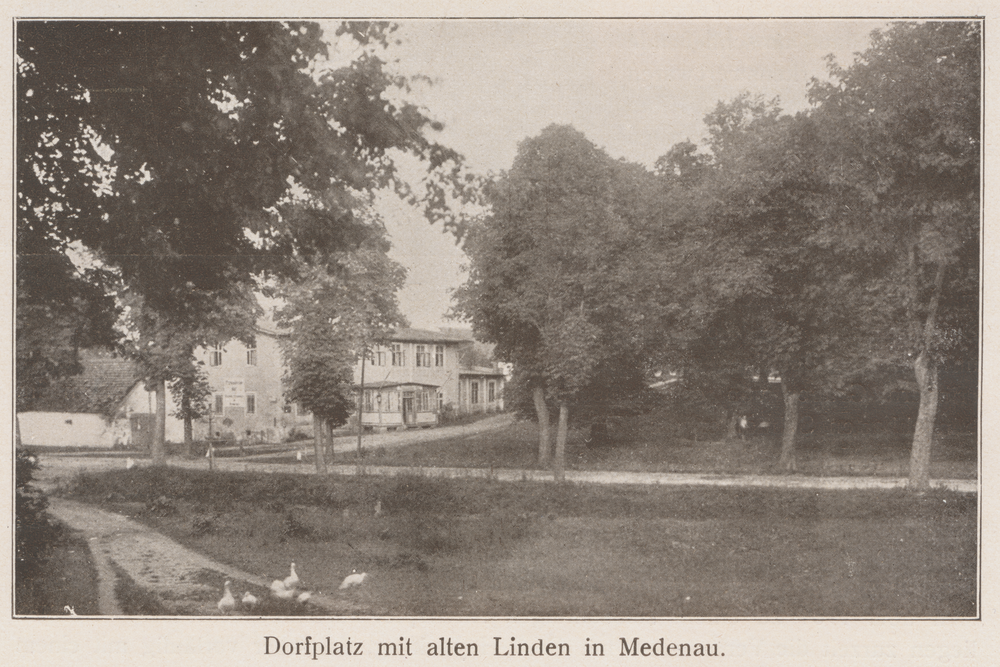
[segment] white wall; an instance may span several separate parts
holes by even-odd
[[[34,446],[66,446],[108,448],[127,444],[129,431],[127,420],[112,423],[95,414],[43,412],[26,412],[18,414],[18,419],[22,444]]]
[[[128,420],[133,413],[140,413],[155,414],[155,392],[146,391],[143,383],[139,381],[121,404],[119,415],[125,422],[125,431],[130,434],[130,427]],[[168,386],[166,393],[166,410],[165,441],[178,443],[183,442],[183,421],[170,415],[177,410]],[[194,437],[198,438],[200,434],[196,432]],[[126,440],[130,441],[130,435]]]

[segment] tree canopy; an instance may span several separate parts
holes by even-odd
[[[639,166],[614,160],[569,126],[549,126],[538,136],[522,141],[511,169],[495,180],[486,193],[493,210],[481,224],[471,229],[466,247],[471,259],[470,280],[459,292],[460,309],[472,320],[477,337],[496,344],[495,356],[514,364],[516,383],[511,386],[533,394],[541,428],[540,459],[547,460],[547,401],[560,407],[560,422],[555,461],[558,475],[570,407],[592,417],[612,410],[611,403],[640,405],[645,383],[640,381],[648,365],[646,337],[657,328],[639,301],[655,292],[649,285],[665,286],[662,277],[667,264],[643,259],[644,235],[650,232],[651,174]],[[600,391],[590,389],[600,382]]]
[[[921,397],[911,456],[910,483],[919,489],[928,485],[931,442],[937,410],[940,368],[978,356],[978,330],[982,44],[981,23],[962,21],[901,23],[872,34],[872,44],[846,69],[830,60],[831,83],[814,82],[811,93],[826,155],[823,175],[835,194],[827,198],[821,211],[825,223],[817,239],[832,246],[863,248],[879,271],[877,308],[886,316],[886,324],[873,341],[883,361],[912,366]]]
[[[399,310],[396,294],[405,281],[405,269],[387,256],[389,246],[381,221],[370,210],[356,218],[357,247],[336,252],[300,264],[297,275],[281,281],[273,291],[283,304],[277,311],[276,322],[284,333],[281,342],[286,369],[284,380],[286,400],[299,403],[313,414],[317,440],[317,464],[322,470],[324,462],[320,433],[325,426],[339,426],[345,423],[356,407],[357,396],[353,375],[356,364],[371,346],[385,339],[392,329],[405,323]]]
[[[470,181],[461,170],[461,156],[427,138],[427,132],[440,126],[405,100],[408,81],[389,73],[379,54],[395,27],[387,23],[351,22],[342,24],[336,34],[351,39],[358,53],[347,66],[328,66],[328,47],[318,24],[306,22],[21,21],[17,23],[17,215],[18,383],[44,383],[46,374],[72,369],[44,339],[56,320],[67,333],[48,339],[72,345],[114,342],[114,293],[139,295],[151,321],[170,322],[174,330],[198,331],[205,318],[224,312],[225,295],[254,290],[263,275],[291,276],[301,260],[355,247],[359,241],[351,236],[355,194],[391,186],[413,202],[421,202],[428,216],[454,228],[458,224],[446,203],[466,193]],[[423,192],[416,192],[398,177],[391,152],[406,152],[421,160],[429,174]],[[236,337],[241,327],[239,320],[224,324],[213,336]],[[92,259],[87,267],[68,260],[79,247]]]

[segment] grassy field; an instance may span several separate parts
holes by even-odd
[[[68,530],[62,530],[57,540],[51,547],[51,553],[36,576],[17,578],[15,582],[15,612],[20,615],[65,615],[64,606],[71,606],[78,615],[98,614],[97,577],[88,545],[83,539]]]
[[[977,498],[949,493],[913,495],[902,492],[825,492],[760,489],[598,487],[421,478],[332,478],[138,468],[77,477],[66,493],[132,515],[197,551],[268,578],[283,576],[293,560],[306,587],[348,597],[361,615],[476,616],[659,616],[663,617],[972,616],[976,614]],[[356,568],[370,574],[366,585],[343,594],[336,590],[343,576]],[[171,511],[162,511],[162,496],[168,497]]]
[[[660,435],[654,425],[614,430],[615,441],[608,447],[587,447],[587,431],[571,430],[567,445],[567,465],[570,469],[599,470],[764,474],[773,472],[779,456],[780,434],[756,435],[745,440],[720,438],[697,440]],[[510,427],[499,430],[392,448],[373,448],[366,451],[365,461],[385,465],[537,469],[537,425],[527,422],[518,422]],[[909,462],[910,436],[893,432],[841,433],[819,432],[800,436],[797,450],[798,472],[810,475],[828,475],[907,476]],[[975,433],[938,435],[934,444],[931,476],[937,478],[975,479],[977,473],[977,445]],[[336,455],[334,462],[357,462],[356,451]],[[304,463],[311,464],[311,451],[306,447]],[[279,460],[296,464],[294,454]]]

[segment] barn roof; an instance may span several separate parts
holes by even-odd
[[[52,383],[46,390],[31,406],[31,411],[41,412],[93,413],[109,416],[113,415],[122,401],[142,377],[136,364],[107,352],[96,350],[80,350],[79,361],[83,369],[80,374],[64,378]]]

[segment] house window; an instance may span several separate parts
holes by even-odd
[[[479,381],[472,381],[470,384],[470,395],[472,404],[479,404]]]
[[[401,344],[392,344],[392,365],[400,367],[405,366],[406,364],[405,352]]]
[[[416,366],[421,367],[430,367],[431,363],[431,356],[427,346],[423,345],[416,345]]]
[[[444,345],[435,345],[435,367],[444,367]]]
[[[439,411],[443,410],[444,404],[444,394],[440,390],[437,394],[437,408]]]
[[[488,402],[493,403],[496,399],[496,393],[495,395],[496,384],[493,380],[488,383]]]
[[[223,414],[223,395],[217,393],[214,397],[214,414]]]
[[[255,414],[255,394],[246,394],[246,414]]]
[[[257,342],[253,341],[247,345],[246,356],[246,362],[248,366],[257,366],[257,352],[256,343]]]
[[[364,393],[364,412],[374,412],[373,391],[371,390],[366,390]]]
[[[374,364],[378,366],[386,366],[386,351],[380,350],[375,352],[374,360]]]
[[[209,352],[209,366],[219,366],[222,364],[223,344],[217,344],[212,346]]]

